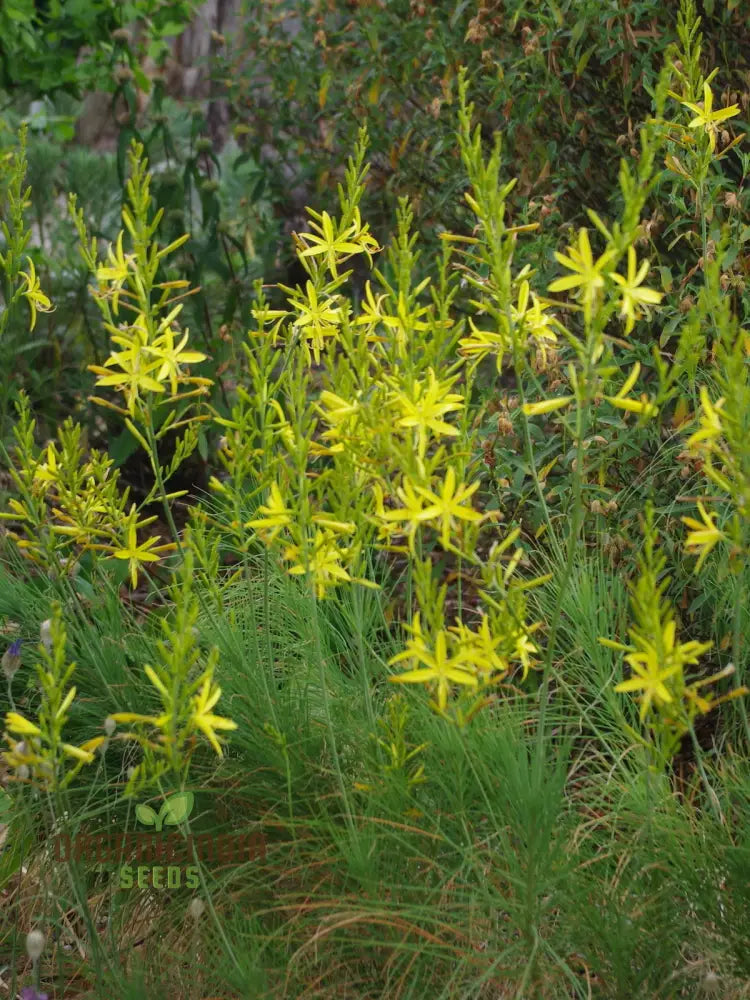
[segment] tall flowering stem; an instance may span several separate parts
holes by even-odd
[[[157,281],[162,262],[188,240],[187,234],[161,248],[155,238],[161,221],[162,209],[151,218],[150,176],[142,145],[134,141],[129,152],[130,174],[127,184],[128,204],[123,207],[122,220],[131,243],[131,251],[124,250],[124,231],[119,234],[115,246],[108,249],[106,262],[98,261],[96,242],[88,236],[82,211],[77,209],[75,195],[70,198],[70,210],[80,237],[80,251],[97,282],[91,290],[103,316],[105,329],[110,333],[113,350],[103,365],[90,365],[98,387],[116,390],[122,401],[116,402],[102,396],[92,396],[91,400],[122,415],[124,425],[146,453],[154,475],[154,485],[144,504],[160,498],[174,540],[171,545],[181,546],[170,503],[185,491],[167,493],[167,483],[198,444],[198,424],[211,418],[194,405],[209,392],[213,380],[190,374],[189,366],[206,360],[206,355],[188,347],[189,331],[178,323],[185,296],[189,294],[186,281]],[[169,433],[178,431],[173,456],[167,467],[160,464],[158,443]],[[137,548],[132,543],[120,550],[119,557],[137,558]]]

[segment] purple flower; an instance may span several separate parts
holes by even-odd
[[[20,1000],[48,1000],[48,993],[40,993],[33,987],[28,986],[21,989]]]
[[[0,662],[4,673],[7,679],[11,680],[21,663],[21,657],[20,652],[22,640],[17,638],[8,648],[5,652]]]

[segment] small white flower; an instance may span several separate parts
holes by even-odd
[[[28,933],[26,939],[26,950],[29,957],[33,962],[37,962],[43,952],[45,945],[45,935],[40,931],[35,929]]]
[[[116,727],[116,722],[112,717],[108,716],[104,721],[104,730],[107,737],[111,737],[115,731]]]
[[[205,905],[202,899],[196,897],[191,900],[188,910],[189,914],[196,922],[201,916],[205,909]]]
[[[29,767],[23,763],[16,768],[16,774],[19,779],[24,780],[28,779],[30,775]]]
[[[51,619],[47,619],[41,623],[40,630],[40,640],[47,649],[51,649]]]

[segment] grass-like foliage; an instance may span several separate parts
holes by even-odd
[[[728,194],[720,208],[715,176],[741,137],[741,107],[722,98],[716,71],[702,72],[700,23],[692,0],[682,0],[677,26],[628,157],[620,160],[609,211],[592,207],[552,244],[540,221],[518,212],[515,179],[499,133],[487,145],[464,67],[455,76],[456,224],[422,247],[409,198],[400,198],[392,238],[378,237],[365,216],[370,132],[362,124],[337,188],[338,202],[313,209],[291,235],[300,281],[252,287],[251,324],[219,363],[184,322],[197,291],[179,260],[192,235],[176,233],[152,194],[157,179],[142,142],[131,142],[120,229],[106,247],[74,194],[67,205],[87,275],[94,354],[76,353],[91,396],[60,416],[54,438],[40,439],[35,393],[0,372],[0,435],[5,466],[0,604],[4,724],[0,797],[0,977],[14,997],[141,998],[291,997],[660,1000],[702,996],[747,997],[750,968],[744,932],[750,901],[750,728],[747,711],[750,526],[750,345],[740,261],[748,235]],[[31,258],[25,130],[0,163],[2,305],[0,347],[7,366],[54,304]],[[184,484],[196,452],[209,467],[203,491]],[[656,223],[676,235],[668,251],[653,242]],[[89,440],[115,434],[112,453]]]

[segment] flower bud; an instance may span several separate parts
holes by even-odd
[[[48,649],[50,649],[52,641],[51,636],[51,619],[47,619],[41,623],[40,630],[40,642]]]
[[[43,952],[45,945],[45,936],[41,931],[34,929],[27,934],[26,941],[26,950],[29,957],[33,962],[37,962]]]
[[[200,154],[212,152],[213,144],[210,138],[202,137],[197,140],[195,146],[196,152]]]
[[[111,737],[115,731],[116,727],[116,723],[114,719],[109,715],[104,721],[103,727],[107,736],[107,737]]]
[[[20,651],[22,640],[16,639],[8,648],[3,655],[1,663],[3,672],[8,680],[11,680],[21,664],[21,660]]]
[[[189,905],[188,912],[192,918],[197,921],[202,915],[205,909],[205,905],[202,899],[198,897],[194,897]]]

